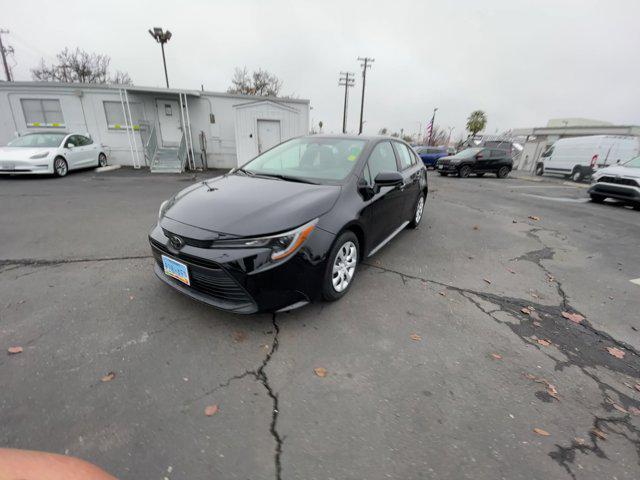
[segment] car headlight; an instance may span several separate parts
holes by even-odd
[[[163,218],[165,213],[169,206],[170,200],[164,200],[160,206],[158,214],[158,221],[159,221]]]
[[[275,261],[281,260],[290,256],[299,250],[316,226],[318,219],[315,219],[293,230],[280,234],[270,236],[250,238],[234,239],[215,241],[212,248],[271,248],[271,259]]]
[[[50,152],[46,151],[48,152],[44,152],[32,155],[30,158],[31,159],[39,159],[46,158],[49,154]]]

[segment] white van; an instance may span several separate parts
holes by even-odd
[[[589,177],[595,170],[609,166],[624,163],[640,154],[640,142],[638,137],[630,136],[596,135],[590,136],[560,139],[544,152],[536,170],[538,174],[559,174],[567,176],[577,182]]]

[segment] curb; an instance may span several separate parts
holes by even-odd
[[[94,171],[98,173],[107,172],[119,169],[121,168],[121,165],[110,165],[103,167],[99,167],[94,170]]]

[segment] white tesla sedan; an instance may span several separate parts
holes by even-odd
[[[59,177],[65,176],[69,170],[100,166],[105,166],[107,162],[107,157],[102,145],[95,143],[92,139],[85,135],[75,133],[55,132],[34,132],[19,137],[13,140],[5,147],[0,147],[0,174],[53,174]]]

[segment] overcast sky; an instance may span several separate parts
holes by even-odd
[[[436,124],[455,127],[454,136],[459,137],[470,110],[483,109],[488,116],[487,134],[519,127],[543,126],[550,117],[585,117],[625,124],[640,124],[640,23],[640,2],[636,0],[557,0],[523,1],[519,0],[363,1],[303,0],[281,1],[256,0],[176,1],[33,1],[3,0],[0,28],[12,30],[3,40],[15,48],[15,80],[30,80],[30,70],[43,57],[50,62],[63,47],[77,47],[111,56],[113,68],[128,72],[136,85],[164,86],[160,48],[146,31],[152,26],[162,26],[174,34],[166,49],[171,87],[227,91],[235,67],[265,68],[284,80],[283,93],[311,99],[313,122],[323,121],[327,132],[341,131],[343,92],[337,84],[340,70],[356,72],[356,87],[350,90],[349,131],[357,131],[360,102],[361,79],[358,55],[376,58],[368,74],[365,107],[365,133],[376,133],[382,127],[411,134],[424,126],[437,105]]]

